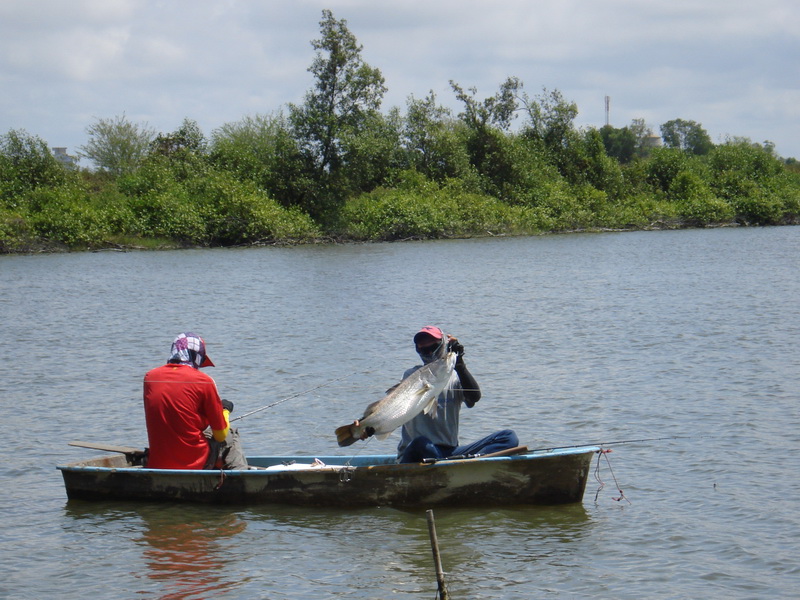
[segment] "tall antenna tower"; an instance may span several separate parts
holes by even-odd
[[[605,98],[605,125],[608,126],[609,124],[610,102],[610,96],[606,95]]]

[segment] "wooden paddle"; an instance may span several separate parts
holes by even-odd
[[[141,465],[146,454],[145,450],[131,447],[78,441],[72,441],[67,444],[71,446],[80,447],[109,452],[116,452],[124,454],[129,462],[134,465]]]
[[[144,451],[140,449],[131,447],[95,443],[79,441],[72,441],[67,445],[99,450],[109,452],[117,452],[125,454],[134,454],[139,453],[143,455]]]

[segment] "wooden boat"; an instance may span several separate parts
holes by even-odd
[[[349,456],[248,456],[249,470],[181,470],[151,469],[141,466],[144,453],[134,448],[72,443],[115,452],[111,454],[57,467],[62,473],[68,498],[86,500],[165,501],[225,504],[280,504],[303,506],[348,508],[374,506],[406,507],[532,505],[550,505],[581,502],[584,493],[592,458],[600,449],[597,445],[557,449],[529,450],[524,446],[491,455],[448,459],[428,463],[396,464],[394,455]]]

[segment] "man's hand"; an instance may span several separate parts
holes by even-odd
[[[458,340],[458,339],[452,336],[448,336],[448,350],[456,353],[457,357],[459,358],[463,357],[464,353],[464,348],[462,344]]]
[[[365,440],[375,434],[375,429],[372,427],[366,427],[362,433],[359,439],[361,440]],[[357,419],[352,425],[359,428],[360,423]]]

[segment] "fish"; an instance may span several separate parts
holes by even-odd
[[[361,419],[351,424],[341,426],[335,429],[339,447],[349,446],[359,440],[365,433],[369,436],[374,435],[380,440],[386,439],[393,431],[421,413],[436,419],[438,395],[446,388],[454,370],[456,359],[456,352],[448,351],[443,356],[416,370],[394,387],[381,399],[367,406]]]

